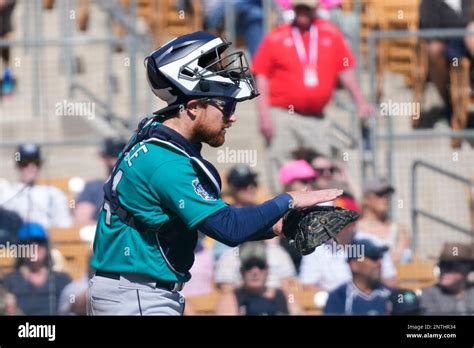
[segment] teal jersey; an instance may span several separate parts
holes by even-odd
[[[94,243],[94,253],[91,264],[94,269],[109,272],[139,274],[166,281],[182,282],[190,280],[189,270],[193,261],[193,251],[197,237],[196,226],[207,217],[228,205],[209,189],[210,181],[199,169],[194,161],[184,153],[165,144],[149,140],[137,144],[132,148],[116,168],[113,183],[121,205],[134,216],[135,228],[130,227],[108,209],[103,208],[99,216]],[[186,255],[174,254],[174,258],[178,261],[191,257],[190,263],[185,266],[183,271],[178,271],[169,260],[165,250],[171,249],[178,250],[185,249]],[[166,223],[172,225],[177,235],[173,237],[174,245],[164,247],[158,231]]]

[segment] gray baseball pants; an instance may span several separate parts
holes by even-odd
[[[155,283],[144,277],[132,275],[121,276],[119,280],[95,275],[89,282],[87,310],[88,315],[183,315],[185,305],[184,298],[178,291],[174,292],[159,288],[157,288]]]

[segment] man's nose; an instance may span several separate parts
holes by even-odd
[[[234,123],[236,121],[236,117],[234,112],[228,120],[230,123]]]

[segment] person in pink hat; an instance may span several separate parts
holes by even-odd
[[[315,189],[315,180],[317,176],[315,171],[307,161],[303,160],[293,160],[284,165],[280,170],[279,175],[281,184],[284,188],[284,190],[299,191],[305,190],[310,191]]]

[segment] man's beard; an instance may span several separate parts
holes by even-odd
[[[199,142],[207,143],[209,146],[214,147],[218,147],[224,144],[225,140],[225,134],[220,130],[219,132],[211,133],[209,129],[207,128],[206,128],[202,123],[197,126],[196,127],[195,131],[194,136],[193,138],[197,140]]]
[[[367,284],[371,289],[375,289],[380,286],[382,285],[381,277],[380,273],[376,274],[370,274],[367,280]]]
[[[382,285],[382,282],[380,278],[369,278],[367,282],[367,285],[373,290],[377,288]]]

